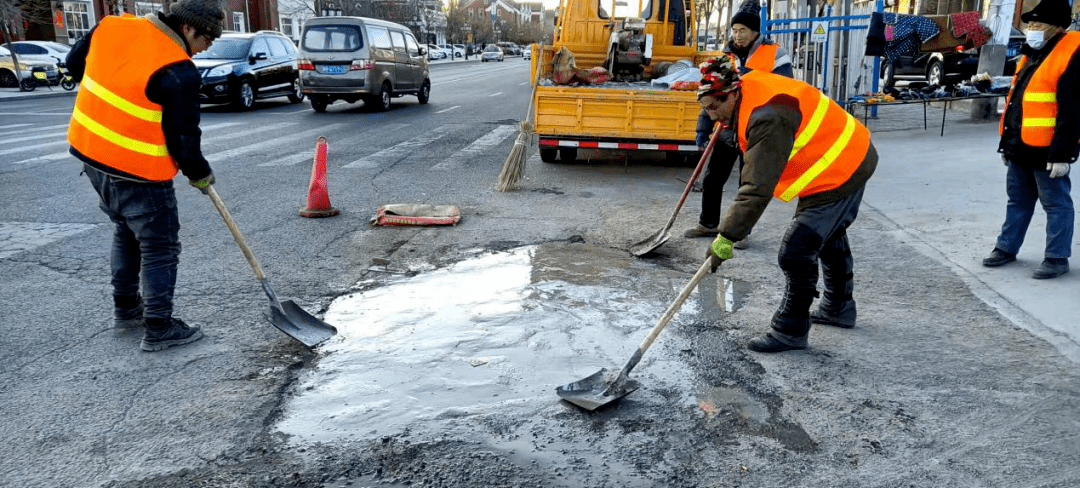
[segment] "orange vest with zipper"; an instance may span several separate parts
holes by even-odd
[[[110,16],[103,19],[93,34],[84,76],[76,101],[68,131],[69,144],[83,155],[106,166],[152,181],[169,181],[178,173],[178,166],[167,150],[162,124],[162,107],[146,98],[146,90],[151,76],[163,67],[190,58],[184,48],[149,20],[127,15],[123,17]]]
[[[749,118],[753,111],[779,95],[788,95],[797,99],[801,119],[789,157],[773,195],[784,201],[838,188],[846,182],[861,164],[865,157],[870,143],[869,131],[836,103],[817,89],[800,81],[762,71],[752,71],[742,76],[741,93],[742,98],[738,108],[738,141],[743,154],[747,151]]]
[[[746,62],[745,67],[752,70],[759,70],[767,72],[772,72],[775,67],[776,56],[778,45],[774,44],[760,44],[749,57]]]
[[[1035,70],[1022,94],[1021,107],[1022,116],[1020,133],[1022,141],[1030,147],[1049,147],[1055,131],[1058,108],[1056,96],[1059,80],[1080,45],[1080,32],[1067,32],[1058,42],[1053,49]],[[1024,55],[1016,66],[1017,75],[1029,59]],[[1004,111],[999,126],[999,136],[1004,132]],[[1006,101],[1006,107],[1013,96],[1012,88]],[[1016,78],[1015,74],[1012,83],[1015,88]]]

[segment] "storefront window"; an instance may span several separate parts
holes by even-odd
[[[66,30],[69,40],[69,44],[73,44],[87,34],[92,26],[88,3],[80,2],[64,2],[64,17]]]
[[[134,14],[139,17],[147,15],[156,13],[162,10],[162,6],[161,3],[153,2],[135,2],[135,10]]]

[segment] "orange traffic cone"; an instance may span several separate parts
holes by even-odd
[[[331,206],[327,192],[326,162],[327,152],[327,145],[325,136],[320,136],[317,141],[309,188],[306,208],[300,209],[299,216],[313,218],[334,216],[338,214],[339,210]]]

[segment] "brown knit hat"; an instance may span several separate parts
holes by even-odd
[[[216,39],[222,34],[222,24],[225,14],[219,0],[181,0],[172,4],[169,9],[169,14],[181,22],[190,26],[202,33],[208,34]]]

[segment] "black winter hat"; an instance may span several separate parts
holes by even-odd
[[[732,18],[731,25],[740,24],[745,26],[756,32],[760,32],[760,7],[759,0],[744,0],[740,5],[739,9]]]
[[[182,23],[187,24],[201,32],[211,35],[215,39],[222,34],[222,25],[225,15],[219,0],[181,0],[169,6],[169,14],[177,19]]]
[[[1071,9],[1068,0],[1043,0],[1031,10],[1021,15],[1022,22],[1039,22],[1050,25],[1068,28],[1071,24],[1072,16]]]

